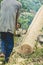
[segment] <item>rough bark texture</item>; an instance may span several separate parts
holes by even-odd
[[[36,42],[38,36],[42,34],[42,31],[41,31],[43,27],[43,5],[36,14],[28,30],[24,41],[22,42],[21,47],[16,51],[19,53],[23,54],[32,53]]]

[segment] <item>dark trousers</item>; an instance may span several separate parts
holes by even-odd
[[[12,34],[8,32],[0,32],[0,53],[4,53],[5,55],[5,60],[8,61],[8,59],[13,49],[14,45],[14,43],[13,34]]]

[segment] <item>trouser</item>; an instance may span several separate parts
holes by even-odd
[[[5,60],[8,61],[8,57],[9,57],[13,49],[14,45],[14,43],[13,34],[12,34],[8,32],[0,32],[0,53],[4,53],[5,55]]]

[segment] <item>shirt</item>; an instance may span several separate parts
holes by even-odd
[[[22,5],[21,4],[21,3],[15,0],[3,0],[1,3],[1,13],[0,26],[0,32],[10,32],[14,34],[15,25],[16,19],[16,15],[18,8],[20,9]]]

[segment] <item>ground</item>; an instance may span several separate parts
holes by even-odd
[[[43,48],[40,49],[40,48],[35,48],[35,51],[32,54],[28,54],[28,55],[22,55],[17,53],[16,51],[13,49],[13,51],[10,57],[9,62],[4,65],[43,65]],[[17,37],[17,39],[16,39],[17,41],[14,42],[21,42],[19,41],[21,39],[22,39]],[[15,48],[17,47],[18,43]],[[43,47],[43,45],[42,46]],[[19,39],[19,40],[18,39]],[[15,43],[16,44],[16,43]]]

